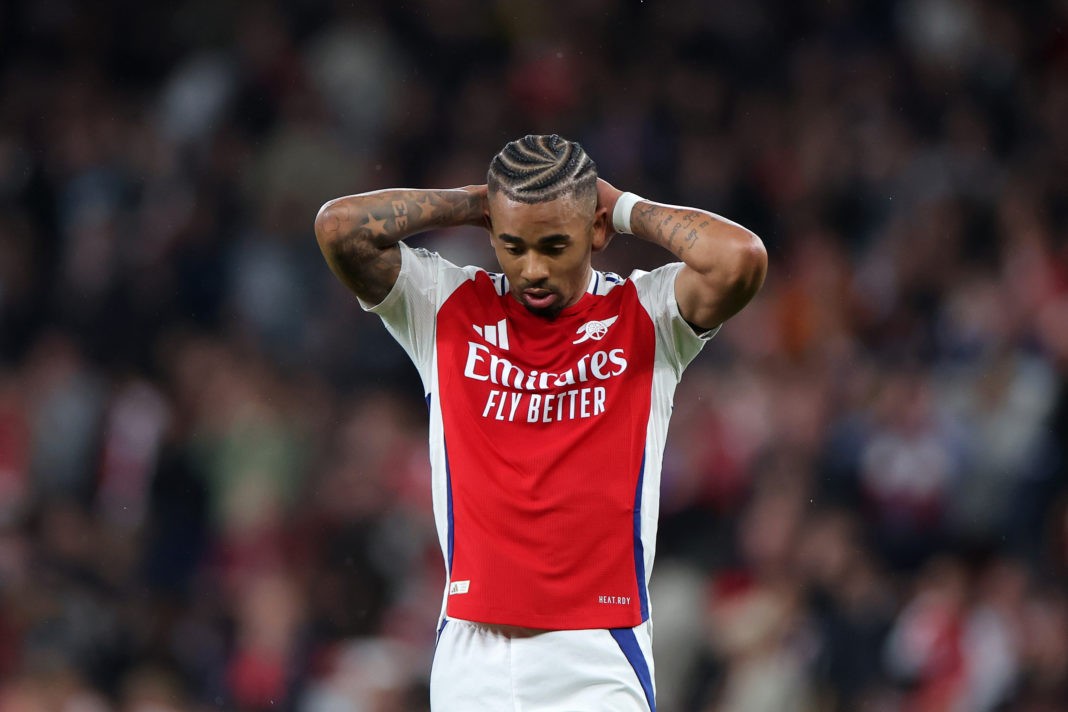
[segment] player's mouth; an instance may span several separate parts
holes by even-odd
[[[543,310],[551,308],[559,299],[559,295],[552,290],[544,289],[529,288],[523,290],[522,297],[524,304],[528,307],[535,310]]]

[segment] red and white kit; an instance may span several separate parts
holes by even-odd
[[[678,313],[673,287],[681,262],[629,277],[594,271],[586,293],[552,320],[532,314],[509,294],[506,277],[473,267],[458,267],[437,254],[401,245],[402,265],[396,285],[381,303],[371,308],[408,353],[422,377],[430,414],[430,445],[435,515],[447,572],[443,617],[493,625],[545,630],[609,629],[638,676],[652,677],[647,643],[630,645],[649,617],[647,586],[654,556],[661,463],[674,391],[683,370],[712,334],[697,335]],[[651,679],[640,681],[652,708]]]

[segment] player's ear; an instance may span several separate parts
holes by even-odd
[[[606,248],[614,235],[614,231],[608,227],[608,212],[606,207],[599,207],[596,210],[592,230],[592,252],[599,252]]]

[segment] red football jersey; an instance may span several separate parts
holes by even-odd
[[[674,389],[683,370],[712,334],[696,335],[678,313],[673,289],[680,262],[624,279],[610,273],[594,272],[586,295],[552,319],[535,316],[509,294],[505,276],[456,266],[434,253],[402,246],[402,269],[396,285],[382,303],[372,308],[413,359],[423,379],[430,411],[431,453],[436,520],[447,567],[446,614],[451,617],[486,623],[550,629],[635,627],[649,617],[647,586],[654,554],[660,469]]]

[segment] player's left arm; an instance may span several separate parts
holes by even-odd
[[[643,199],[635,204],[631,213],[631,230],[635,236],[660,245],[670,251],[684,263],[675,281],[675,294],[680,313],[689,323],[700,329],[713,329],[741,310],[754,296],[763,284],[767,269],[767,253],[759,237],[741,225],[707,211],[694,208],[663,204]],[[598,180],[599,205],[607,209],[610,223],[615,204],[622,192],[602,180]]]

